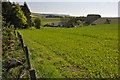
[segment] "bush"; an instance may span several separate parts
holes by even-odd
[[[28,29],[32,30],[37,29],[35,27],[31,27]]]
[[[83,22],[79,20],[77,22],[78,27],[82,27],[83,26]]]
[[[41,23],[41,19],[40,18],[36,18],[34,21],[36,29],[40,29]]]

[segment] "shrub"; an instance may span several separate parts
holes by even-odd
[[[83,22],[79,20],[78,19],[77,24],[80,28],[81,27],[83,26]]]
[[[34,21],[36,29],[40,29],[41,23],[41,19],[40,18],[36,18]]]
[[[35,27],[31,27],[28,29],[32,30],[37,29]]]

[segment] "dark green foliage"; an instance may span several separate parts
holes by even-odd
[[[13,4],[10,2],[3,2],[2,5],[2,14],[5,19],[4,20],[11,25],[14,25],[16,30],[16,28],[20,28],[24,29],[22,28],[26,29],[24,28],[29,28],[30,25],[31,27],[31,14],[28,7],[27,8],[27,4],[25,2],[24,6],[21,6],[18,4],[13,3]]]
[[[6,21],[5,22],[3,17],[2,21],[3,19],[2,24],[2,36],[3,34],[2,41],[2,49],[4,54],[4,51],[7,51],[9,44],[9,40],[13,40],[14,38],[13,34],[14,28],[14,26],[12,25],[7,24]]]
[[[41,19],[40,18],[36,18],[34,21],[36,29],[40,29],[41,23]]]
[[[63,17],[62,19],[61,17],[61,22],[62,22],[64,26],[63,27],[69,28],[74,27],[74,18],[72,17]]]
[[[11,17],[12,11],[12,4],[9,2],[2,2],[2,15],[5,19],[7,23],[10,22],[11,22],[11,21],[12,15]]]
[[[64,16],[58,16],[60,15],[56,16],[58,15],[49,15],[45,17],[48,18],[62,18]]]
[[[27,19],[28,26],[30,26],[30,28],[32,24],[31,21],[31,13],[26,3],[25,1],[24,6],[21,6],[22,10],[24,13]]]
[[[16,33],[14,27],[14,25],[11,25],[7,23],[6,22],[3,17],[2,21],[3,19],[2,24],[2,54],[1,52],[2,56],[2,78],[3,80],[7,80],[8,78],[12,79],[19,78],[21,75],[21,73],[24,69],[25,71],[26,65],[26,63],[22,64],[23,60],[24,62],[26,58],[24,57],[26,57],[24,52],[23,51],[23,50],[20,45],[20,42],[18,38],[16,38],[16,34],[14,33]],[[13,60],[21,63],[19,66],[19,64],[15,62],[15,66],[14,63],[12,66],[11,63],[13,63]]]
[[[64,27],[68,28],[72,28],[73,27],[78,26],[79,23],[79,26],[83,26],[84,18],[82,17],[63,17],[64,18],[61,18],[62,23],[63,22]],[[78,21],[79,21],[79,22],[78,23]]]
[[[63,17],[63,18],[61,18],[62,23],[63,22],[64,27],[71,28],[71,27],[76,27],[77,26],[77,27],[80,27],[80,26],[87,26],[90,25],[93,21],[97,20],[98,18],[101,18],[101,16],[100,15],[91,14],[87,15],[87,17]],[[79,23],[79,26],[78,26],[78,23]],[[79,22],[78,21],[79,21]]]
[[[12,10],[13,14],[11,15],[15,17],[12,17],[12,25],[13,23],[16,29],[17,27],[20,28],[25,28],[25,26],[29,25],[27,23],[27,19],[22,10],[21,11],[21,7],[17,4],[14,6],[13,7],[13,12]]]
[[[3,34],[2,40],[3,38],[2,43],[2,48],[4,54],[5,50],[7,52],[9,44],[9,40],[13,40],[14,38],[13,34],[14,35],[13,33],[14,27],[13,25],[9,26],[4,26],[2,29],[2,36]],[[9,36],[9,37],[8,38],[8,36]]]
[[[16,37],[14,33],[14,27],[13,25],[7,26],[3,25],[2,32],[2,36],[3,34],[2,39],[2,78],[3,80],[7,80],[8,78],[12,79],[19,78],[21,74],[22,71],[26,68],[26,64],[24,63],[23,65],[22,62],[23,61],[25,60],[25,53],[21,50],[24,50],[20,47],[22,46],[19,46],[20,42]],[[15,62],[15,63],[11,65],[11,64],[13,60],[22,63],[20,64]],[[6,24],[6,22],[3,23]]]
[[[76,27],[82,27],[83,26],[83,22],[79,20],[78,20],[76,25],[78,26]]]
[[[16,36],[15,28],[19,28],[23,29],[24,28],[28,28],[28,24],[27,19],[25,15],[21,9],[20,5],[18,4],[13,3],[13,4],[9,2],[3,2],[2,5],[2,16],[1,15],[0,13],[0,18],[2,17],[2,29],[1,33],[2,31],[2,54],[1,52],[2,56],[2,76],[3,80],[5,80],[9,78],[10,79],[20,78],[21,77],[21,73],[24,71],[26,71],[26,63],[23,64],[22,62],[25,62],[25,53],[23,52],[23,48],[21,46],[20,41]],[[19,64],[15,62],[15,64],[13,64],[14,62],[12,61],[16,61],[21,63],[19,66]],[[22,77],[27,77],[28,79],[28,75],[27,72],[25,76]],[[1,44],[1,39],[0,42]],[[11,65],[12,64],[14,65]]]

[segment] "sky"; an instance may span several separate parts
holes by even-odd
[[[57,0],[11,0],[9,1],[20,2],[18,3],[26,1],[31,12],[37,13],[52,14],[65,14],[73,16],[87,16],[89,14],[99,14],[103,17],[117,17],[118,15],[118,1],[120,0],[59,0],[61,1]]]
[[[20,2],[24,1],[31,2],[116,2],[120,1],[120,0],[11,0],[9,1],[13,1],[17,2],[15,1]]]

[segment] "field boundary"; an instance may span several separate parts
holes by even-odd
[[[29,70],[31,80],[36,80],[36,74],[35,71],[36,73],[35,69],[32,69],[29,56],[29,51],[27,46],[25,45],[24,45],[22,36],[21,35],[17,30],[17,35],[17,36],[21,43],[21,44],[23,51],[26,55],[28,67],[28,72]],[[15,31],[13,32],[15,33]],[[15,34],[15,35],[16,35],[16,34]]]

